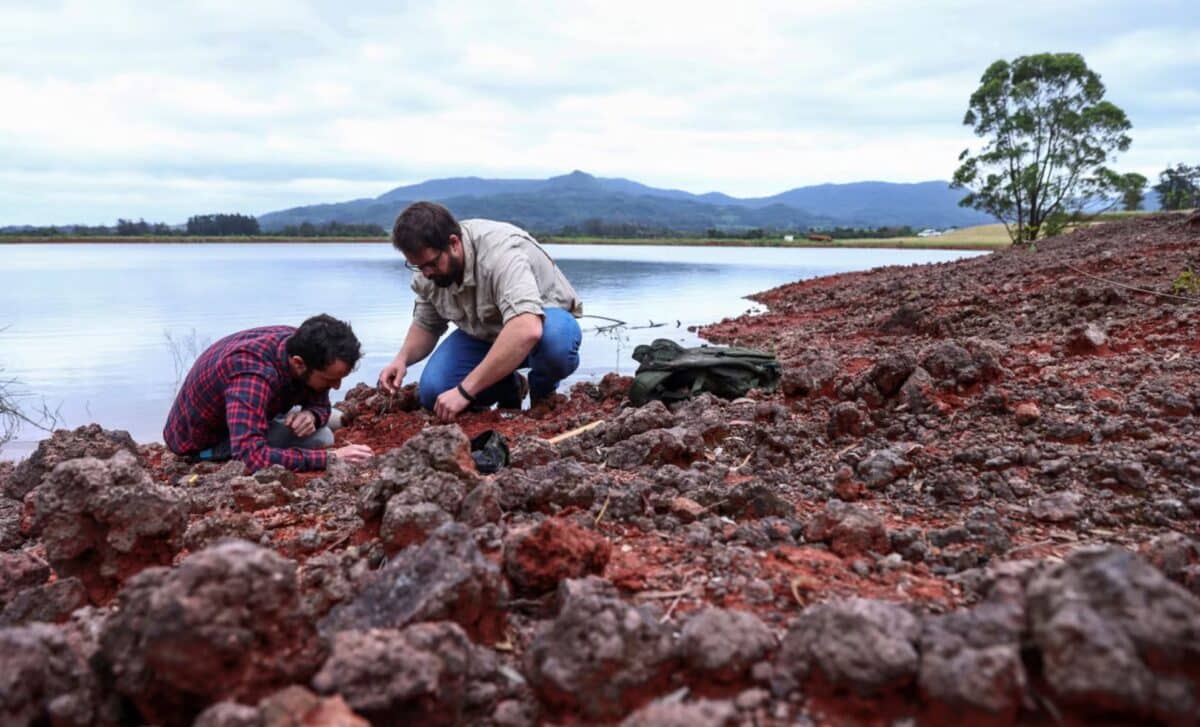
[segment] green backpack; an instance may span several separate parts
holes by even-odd
[[[634,349],[633,358],[639,362],[629,394],[632,403],[638,407],[654,399],[670,402],[683,400],[705,391],[726,399],[733,399],[743,396],[752,388],[773,391],[781,376],[781,366],[774,355],[748,348],[711,346],[684,348],[671,340],[657,339],[649,345],[639,345]]]

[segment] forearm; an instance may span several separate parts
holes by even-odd
[[[396,358],[401,360],[406,366],[410,366],[426,358],[434,349],[438,339],[436,335],[415,323],[410,326],[400,350],[397,354]]]
[[[487,388],[509,375],[521,365],[542,337],[542,321],[540,316],[530,313],[525,313],[512,318],[503,328],[487,354],[477,367],[464,378],[462,385],[470,394],[475,394]]]

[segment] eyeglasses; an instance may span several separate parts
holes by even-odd
[[[442,257],[446,250],[439,250],[437,254],[432,259],[420,264],[415,264],[405,261],[405,267],[412,272],[429,273],[435,272],[439,264]]]

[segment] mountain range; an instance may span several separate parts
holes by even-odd
[[[755,228],[801,231],[814,228],[902,226],[939,228],[980,224],[992,221],[987,215],[957,205],[963,194],[942,180],[907,184],[875,181],[798,187],[769,197],[739,198],[717,192],[696,195],[682,190],[656,188],[627,179],[595,177],[579,170],[565,175],[542,179],[488,179],[468,177],[438,179],[395,188],[377,197],[299,207],[266,213],[257,218],[264,232],[278,231],[289,225],[329,223],[377,224],[389,230],[397,214],[412,201],[429,200],[444,204],[460,219],[479,217],[510,221],[538,233],[558,233],[566,229],[584,229],[598,221],[607,226],[627,225],[652,230],[699,234],[712,229],[734,232]]]

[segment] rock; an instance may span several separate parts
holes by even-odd
[[[810,352],[805,359],[785,362],[780,383],[780,388],[783,394],[790,398],[827,395],[832,391],[834,382],[841,370],[835,359],[827,355]]]
[[[871,452],[867,457],[860,461],[856,469],[859,476],[867,487],[873,489],[879,489],[910,473],[915,468],[898,452],[890,448]]]
[[[185,508],[174,490],[155,484],[129,453],[122,450],[105,460],[88,457],[63,462],[28,496],[32,512],[31,533],[42,537],[49,562],[60,575],[78,577],[84,584],[94,602],[99,603],[107,599],[121,581],[147,567],[170,563],[182,543],[186,515]]]
[[[433,503],[422,503],[414,505],[402,504],[399,497],[393,497],[388,503],[380,527],[380,537],[389,552],[395,552],[411,545],[423,543],[435,530],[454,519],[444,510]]]
[[[1189,589],[1193,594],[1200,595],[1200,540],[1183,533],[1171,532],[1154,538],[1141,547],[1142,555],[1169,578]]]
[[[354,713],[340,696],[321,698],[303,687],[294,685],[283,689],[267,697],[260,702],[257,711],[263,727],[369,727],[369,723]]]
[[[504,513],[501,503],[502,494],[495,482],[489,479],[482,482],[469,492],[464,499],[459,514],[459,520],[469,527],[476,528],[488,523],[499,522]]]
[[[192,727],[263,727],[259,709],[250,706],[227,701],[221,701],[204,710],[197,718]]]
[[[1063,490],[1036,499],[1030,506],[1030,514],[1039,521],[1060,523],[1078,520],[1082,514],[1082,509],[1085,498],[1082,494],[1068,490]]]
[[[1092,321],[1085,325],[1074,328],[1068,333],[1065,343],[1066,349],[1070,352],[1076,354],[1086,354],[1095,352],[1107,344],[1108,338],[1102,328]]]
[[[564,581],[559,592],[562,608],[557,618],[540,628],[526,652],[526,673],[530,683],[546,704],[556,709],[580,714],[588,721],[613,720],[639,706],[665,686],[677,660],[670,631],[647,609],[629,604],[614,595],[611,584],[590,577],[581,581]]]
[[[85,655],[78,652],[59,628],[47,624],[35,623],[24,627],[0,629],[0,652],[3,656],[0,671],[0,723],[7,725],[44,725],[83,726],[101,722],[96,694],[98,687]]]
[[[504,609],[508,596],[506,583],[497,566],[483,556],[468,530],[462,524],[450,523],[438,529],[423,544],[402,550],[382,568],[366,577],[364,585],[356,597],[335,607],[321,623],[322,633],[331,634],[341,630],[379,628],[402,628],[416,622],[450,620],[462,626],[474,641],[493,644],[504,637],[505,616]]]
[[[935,413],[939,411],[936,398],[933,393],[934,380],[930,373],[918,365],[901,387],[899,394],[899,398],[908,411],[915,413]]]
[[[36,621],[58,623],[66,620],[73,611],[88,604],[88,593],[78,578],[64,578],[22,591],[11,600],[0,613],[0,627],[19,625]]]
[[[97,424],[90,424],[71,431],[57,430],[48,438],[40,442],[32,455],[27,459],[19,463],[6,483],[4,494],[8,497],[19,501],[42,482],[43,478],[63,462],[84,457],[90,457],[103,460],[110,458],[119,451],[125,451],[136,457],[137,445],[127,432],[118,430],[105,430]]]
[[[15,550],[23,545],[25,538],[21,531],[22,504],[18,501],[4,497],[0,497],[0,551]]]
[[[258,543],[267,532],[261,523],[253,514],[222,510],[196,521],[189,525],[183,536],[184,547],[193,552],[202,550],[225,539],[237,539]]]
[[[235,507],[238,511],[249,512],[287,504],[289,500],[288,491],[279,481],[271,480],[264,481],[259,478],[265,472],[260,470],[253,476],[246,476],[231,478],[229,485]]]
[[[765,659],[775,649],[777,642],[775,635],[758,617],[750,612],[707,608],[689,618],[681,629],[680,650],[684,666],[700,678],[726,683],[742,680],[754,664]]]
[[[877,362],[869,372],[867,376],[881,394],[886,397],[894,396],[916,367],[917,363],[914,357],[906,352],[890,353]]]
[[[621,722],[621,727],[723,727],[736,724],[737,711],[734,705],[727,701],[702,700],[686,703],[663,700],[654,702],[640,709]]]
[[[640,407],[632,407],[623,410],[600,428],[599,437],[604,444],[610,446],[619,442],[655,429],[672,428],[676,423],[676,418],[662,401],[653,400]]]
[[[28,551],[0,552],[0,609],[4,606],[23,590],[43,584],[49,578],[51,571],[49,566],[45,561]]]
[[[918,681],[923,697],[960,721],[971,715],[971,722],[1014,723],[1021,708],[1033,705],[1028,689],[1028,679],[1022,659],[1021,648],[1025,625],[1024,594],[1019,585],[1009,582],[992,594],[991,599],[970,610],[934,617],[926,621],[920,642],[921,661]]]
[[[517,592],[529,594],[539,594],[555,589],[562,580],[602,573],[611,556],[611,545],[607,539],[564,518],[548,518],[532,528],[515,531],[505,538],[503,559],[505,572]]]
[[[829,437],[835,439],[845,436],[862,436],[867,428],[867,420],[863,412],[855,403],[843,401],[836,404],[831,412],[827,430]]]
[[[328,551],[308,559],[300,569],[299,575],[306,613],[315,619],[322,617],[336,604],[342,602],[356,594],[358,583],[364,579],[368,571],[368,562],[357,553],[357,549],[352,548],[344,551]]]
[[[981,377],[981,371],[969,350],[952,341],[943,341],[935,345],[922,356],[921,366],[937,380],[960,385],[969,385],[978,382]]]
[[[457,425],[427,427],[406,441],[403,446],[392,450],[377,459],[378,478],[360,489],[358,510],[364,519],[372,520],[382,515],[385,507],[394,496],[403,497],[397,504],[415,505],[424,502],[433,502],[453,516],[457,513],[467,490],[475,485],[479,479],[470,451],[470,441]]]
[[[921,625],[909,612],[894,604],[858,598],[827,602],[807,608],[787,632],[775,662],[775,673],[783,689],[801,686],[812,677],[826,681],[830,686],[849,688],[859,695],[868,696],[906,687],[916,679],[919,659],[916,644],[921,632]]]
[[[621,470],[628,470],[643,466],[659,466],[670,464],[685,466],[701,456],[705,448],[704,440],[696,433],[681,426],[667,429],[653,429],[619,442],[609,448],[605,462],[608,467]]]
[[[685,524],[693,522],[703,515],[706,509],[694,500],[686,497],[676,497],[671,499],[669,506],[669,510],[671,514],[676,516],[681,522]]]
[[[331,656],[313,680],[314,688],[320,693],[341,695],[354,710],[376,724],[456,725],[477,723],[490,712],[495,702],[514,693],[509,681],[500,671],[498,662],[488,649],[474,645],[457,624],[441,622],[417,624],[402,630],[384,629],[339,632],[334,636]]]
[[[868,511],[856,506],[836,500],[830,500],[824,512],[815,516],[806,523],[804,534],[806,539],[811,542],[824,541],[829,543],[831,551],[843,557],[860,556],[870,553],[883,554],[890,552],[890,540],[882,521]]]
[[[558,458],[558,451],[554,444],[541,437],[530,435],[523,435],[518,437],[511,448],[510,461],[509,467],[525,469],[550,463]]]
[[[1060,564],[1035,577],[1028,587],[1029,624],[1033,643],[1040,653],[1044,679],[1060,705],[1075,707],[1085,714],[1112,719],[1160,720],[1165,723],[1182,724],[1193,722],[1200,709],[1200,676],[1195,667],[1200,661],[1200,599],[1165,578],[1160,572],[1130,552],[1113,546],[1078,550]]]
[[[880,326],[881,331],[887,333],[919,333],[926,316],[924,310],[918,305],[914,303],[905,303],[896,309],[892,313]]]
[[[152,568],[132,578],[120,594],[118,611],[105,623],[101,637],[101,653],[117,692],[131,700],[146,721],[170,725],[187,724],[207,705],[218,700],[254,701],[290,683],[306,681],[317,670],[324,655],[313,626],[301,609],[295,564],[268,550],[246,542],[230,541],[189,556],[175,569]]]
[[[1015,418],[1018,424],[1022,426],[1027,426],[1036,423],[1041,417],[1041,413],[1039,408],[1035,402],[1022,402],[1016,406],[1015,413]]]
[[[756,519],[770,517],[790,517],[795,515],[795,507],[786,501],[771,487],[759,482],[747,482],[727,491],[724,504],[719,508],[721,512],[737,519]]]

